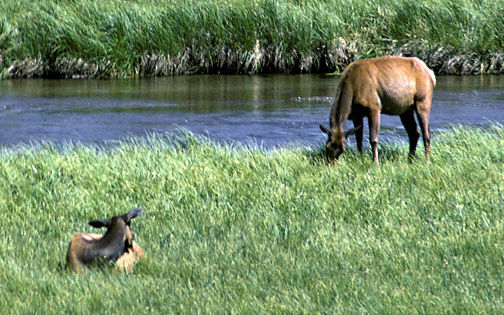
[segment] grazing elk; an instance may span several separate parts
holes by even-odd
[[[363,118],[367,116],[369,125],[370,139],[374,161],[378,163],[378,151],[377,147],[380,124],[380,114],[399,115],[409,137],[409,155],[410,159],[414,156],[418,139],[420,135],[414,116],[415,111],[422,132],[426,159],[429,160],[430,148],[430,136],[428,123],[433,91],[436,81],[434,73],[419,58],[393,57],[383,57],[352,62],[341,75],[335,100],[330,115],[330,129],[320,125],[320,129],[329,136],[326,145],[326,155],[335,161],[345,150],[344,139],[355,132],[358,151],[362,153],[363,123]],[[353,120],[354,128],[344,133],[343,128],[347,119]]]
[[[97,228],[107,227],[107,231],[104,235],[92,233],[90,234],[77,233],[73,236],[69,245],[66,258],[67,268],[76,271],[80,271],[83,266],[89,266],[98,265],[108,261],[115,262],[119,268],[131,271],[133,262],[134,262],[143,256],[143,251],[134,240],[130,227],[130,220],[136,218],[142,213],[143,209],[139,208],[131,209],[127,214],[116,216],[106,220],[95,220],[89,221],[90,225]]]

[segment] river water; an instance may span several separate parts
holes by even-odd
[[[22,143],[45,141],[64,143],[71,141],[86,143],[108,144],[134,137],[145,137],[152,133],[167,134],[177,132],[182,127],[197,135],[205,135],[213,139],[257,145],[267,148],[292,144],[310,146],[322,145],[326,138],[319,129],[319,124],[328,125],[329,114],[339,77],[324,75],[271,75],[263,76],[195,75],[164,78],[119,80],[0,80],[0,146],[12,147]],[[437,80],[431,111],[430,126],[434,135],[457,125],[486,126],[497,123],[504,123],[504,76],[479,76],[471,77],[439,76]],[[398,116],[382,115],[380,139],[408,141]]]

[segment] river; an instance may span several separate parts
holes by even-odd
[[[26,144],[43,141],[62,143],[71,141],[85,143],[108,144],[134,137],[145,137],[152,133],[169,134],[184,128],[197,135],[204,135],[213,139],[257,145],[268,148],[289,145],[317,146],[324,142],[325,137],[319,129],[319,124],[328,125],[329,114],[339,77],[326,75],[268,75],[264,76],[196,75],[162,78],[121,80],[0,80],[0,146],[13,147],[22,143]],[[435,135],[457,125],[487,126],[504,122],[504,76],[438,76],[433,100],[430,121],[431,132]],[[407,141],[406,134],[398,117],[382,115],[380,139]]]

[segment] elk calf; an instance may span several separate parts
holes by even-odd
[[[380,114],[399,115],[408,135],[410,144],[409,153],[411,159],[414,155],[420,134],[413,114],[416,113],[423,137],[427,161],[430,153],[429,116],[433,91],[436,81],[434,74],[419,58],[391,57],[382,57],[353,62],[345,70],[341,76],[336,97],[330,115],[330,128],[320,125],[321,130],[329,136],[326,145],[326,153],[329,158],[336,159],[345,151],[345,138],[355,132],[358,151],[362,152],[363,125],[363,118],[368,117],[370,140],[374,161],[378,163],[378,152],[377,147],[380,124]],[[347,119],[352,120],[355,128],[344,133],[343,128]]]
[[[143,249],[139,246],[137,242],[133,240],[132,245],[123,255],[119,257],[115,263],[116,267],[121,270],[125,270],[129,272],[133,272],[133,264],[139,260],[144,257]],[[82,233],[76,233],[72,239],[72,240],[77,237],[78,239],[82,238],[88,241],[95,241],[100,239],[104,236],[103,234],[93,233],[86,234]],[[68,253],[67,255],[67,264],[68,262]]]
[[[107,231],[103,236],[100,234],[89,234],[77,233],[73,236],[69,245],[66,258],[67,268],[76,271],[80,271],[83,266],[89,266],[98,265],[108,261],[115,262],[119,268],[132,271],[132,263],[143,256],[143,251],[134,240],[130,227],[130,220],[139,216],[144,211],[140,208],[131,209],[127,214],[116,216],[106,220],[95,220],[89,221],[90,225],[97,228],[107,227]]]

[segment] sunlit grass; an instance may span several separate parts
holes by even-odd
[[[483,63],[484,72],[489,66],[488,55],[502,52],[504,25],[501,17],[504,10],[504,1],[418,1],[396,0],[392,1],[334,0],[327,1],[269,0],[224,1],[208,0],[157,0],[149,1],[111,0],[99,1],[83,0],[67,1],[43,0],[39,1],[4,1],[0,3],[0,63],[4,76],[13,64],[11,71],[32,71],[31,76],[67,76],[78,75],[97,77],[140,75],[162,75],[182,73],[232,73],[332,71],[339,70],[352,60],[398,52],[402,49],[411,54],[421,54],[423,50],[433,51],[431,67],[447,72],[441,65],[448,57],[462,53],[473,62]],[[28,64],[35,61],[36,66]]]
[[[110,149],[70,144],[61,148],[51,144],[33,145],[15,149],[2,149],[0,155],[0,306],[2,313],[50,313],[87,312],[142,313],[160,312],[311,313],[397,313],[498,313],[503,311],[504,225],[504,130],[501,125],[486,129],[466,129],[460,127],[442,134],[436,134],[429,164],[420,158],[414,163],[408,163],[406,144],[384,144],[379,166],[375,165],[367,151],[363,157],[349,150],[335,166],[327,163],[318,148],[286,148],[268,151],[219,144],[189,135],[151,138],[126,142]],[[93,231],[86,221],[123,213],[136,205],[144,208],[144,214],[132,223],[132,229],[147,258],[137,264],[133,275],[117,273],[111,270],[91,271],[78,275],[62,272],[67,245],[73,233]]]

